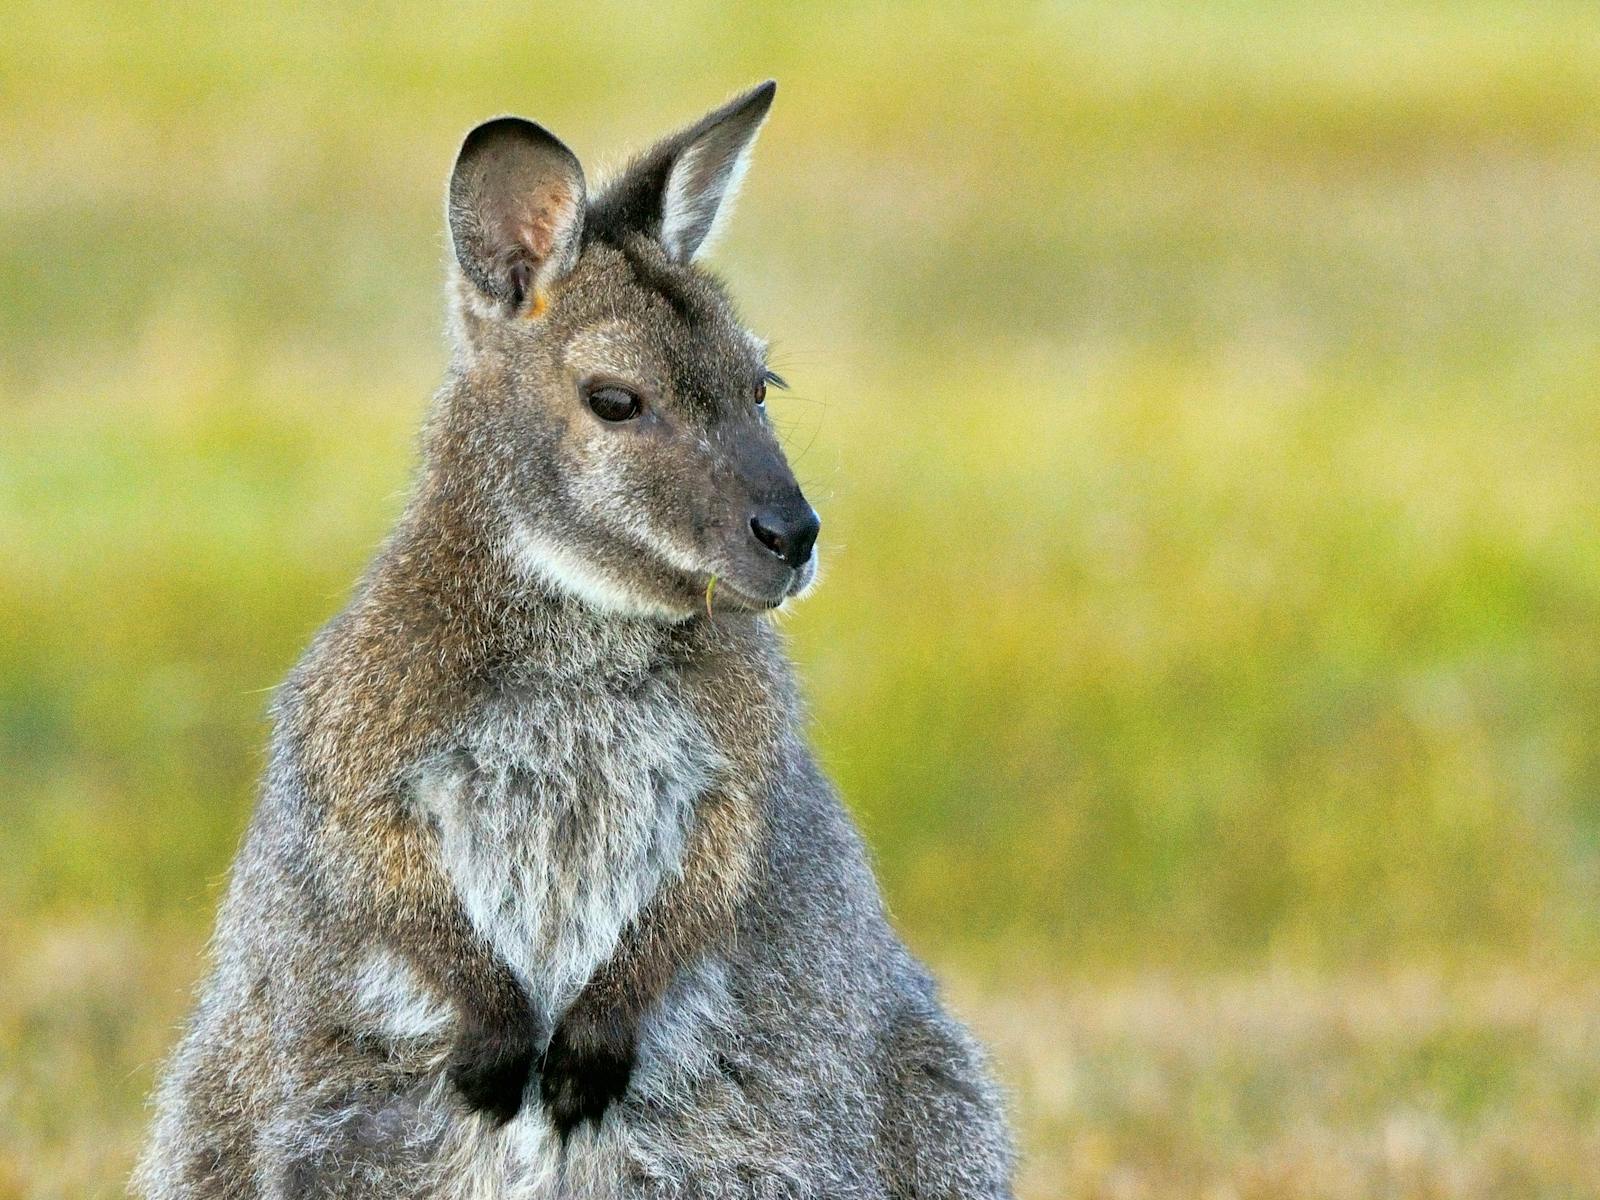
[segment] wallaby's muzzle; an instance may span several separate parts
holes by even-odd
[[[733,462],[731,474],[740,482],[723,493],[735,508],[728,523],[735,542],[725,550],[731,585],[762,606],[775,606],[809,588],[817,573],[816,546],[822,522],[802,492],[781,449],[765,421],[749,414],[729,428],[722,443]],[[745,498],[742,508],[734,497],[742,492]]]

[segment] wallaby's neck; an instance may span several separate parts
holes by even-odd
[[[320,637],[280,698],[282,715],[309,788],[328,796],[375,794],[395,785],[421,758],[438,749],[484,697],[524,687],[602,689],[623,695],[658,670],[686,667],[739,643],[750,630],[738,613],[676,625],[608,617],[517,573],[481,504],[425,481],[346,612]]]
[[[605,613],[517,568],[509,548],[505,518],[475,496],[458,493],[435,478],[425,482],[377,564],[366,592],[373,616],[385,620],[401,614],[403,624],[420,630],[444,655],[487,682],[515,683],[536,678],[603,681],[639,677],[674,663],[686,663],[723,641],[729,624],[751,620],[746,614],[718,614],[716,624],[700,617],[677,623]]]

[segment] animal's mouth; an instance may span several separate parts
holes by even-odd
[[[776,608],[788,598],[788,592],[764,596],[745,589],[725,575],[711,575],[705,591],[708,612],[717,606],[725,606],[729,604],[742,609],[758,611],[767,611]]]
[[[818,573],[817,555],[813,553],[800,568],[788,570],[784,579],[775,587],[762,587],[719,573],[708,576],[705,591],[708,610],[727,604],[750,611],[773,611],[791,600],[801,597],[814,586]]]
[[[798,570],[794,571],[794,578],[785,595],[785,600],[802,598],[811,591],[820,578],[820,554],[814,550]]]

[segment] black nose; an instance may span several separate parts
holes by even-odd
[[[801,567],[810,556],[820,530],[820,519],[813,509],[802,501],[797,508],[768,507],[760,509],[751,517],[750,526],[753,534],[760,543],[794,569]]]

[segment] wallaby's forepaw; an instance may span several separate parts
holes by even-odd
[[[448,1077],[470,1107],[482,1113],[496,1125],[503,1125],[512,1119],[520,1109],[541,1048],[541,1039],[536,1024],[530,1021],[526,1024],[508,1027],[472,1025],[463,1030],[458,1038],[448,1065]]]
[[[598,1126],[609,1106],[625,1095],[635,1063],[637,1030],[635,1023],[612,1013],[587,1013],[578,1007],[568,1012],[557,1026],[546,1053],[541,1073],[541,1096],[554,1126],[564,1142],[576,1126],[586,1121]]]

